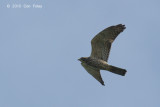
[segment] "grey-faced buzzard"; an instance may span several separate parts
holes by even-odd
[[[124,76],[127,71],[124,69],[120,68],[110,65],[107,63],[110,51],[111,46],[116,37],[126,28],[125,25],[120,24],[113,26],[111,26],[105,29],[99,33],[91,40],[92,50],[91,55],[88,57],[82,57],[78,60],[81,61],[81,64],[89,74],[90,74],[103,85],[104,85],[104,81],[102,79],[100,72],[100,70],[106,70],[119,75]]]

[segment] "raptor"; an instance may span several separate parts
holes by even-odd
[[[125,75],[127,71],[124,69],[110,65],[108,63],[108,59],[111,47],[112,44],[116,37],[122,32],[123,32],[126,27],[124,26],[126,25],[119,24],[118,25],[112,26],[109,27],[105,29],[99,33],[91,40],[92,50],[91,55],[88,57],[82,57],[79,59],[77,60],[81,61],[81,64],[88,73],[90,74],[103,85],[104,85],[104,82],[101,76],[100,71],[101,70],[106,70],[119,75],[124,76],[126,76]]]

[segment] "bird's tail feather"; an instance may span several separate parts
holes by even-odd
[[[125,75],[127,71],[124,69],[120,68],[110,65],[108,65],[107,70],[113,73],[118,74],[122,76],[126,76]]]

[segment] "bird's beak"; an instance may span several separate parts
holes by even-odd
[[[79,59],[78,59],[79,61],[81,60]]]

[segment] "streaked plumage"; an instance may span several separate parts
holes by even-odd
[[[124,69],[123,69],[110,65],[107,63],[110,51],[111,46],[116,37],[126,28],[125,25],[119,24],[120,25],[112,26],[111,26],[105,29],[99,33],[91,40],[92,50],[90,57],[82,57],[79,59],[81,62],[81,64],[89,74],[90,74],[103,85],[104,85],[104,83],[101,76],[100,71],[101,70],[107,70],[113,73],[115,73],[124,76],[127,71]]]

